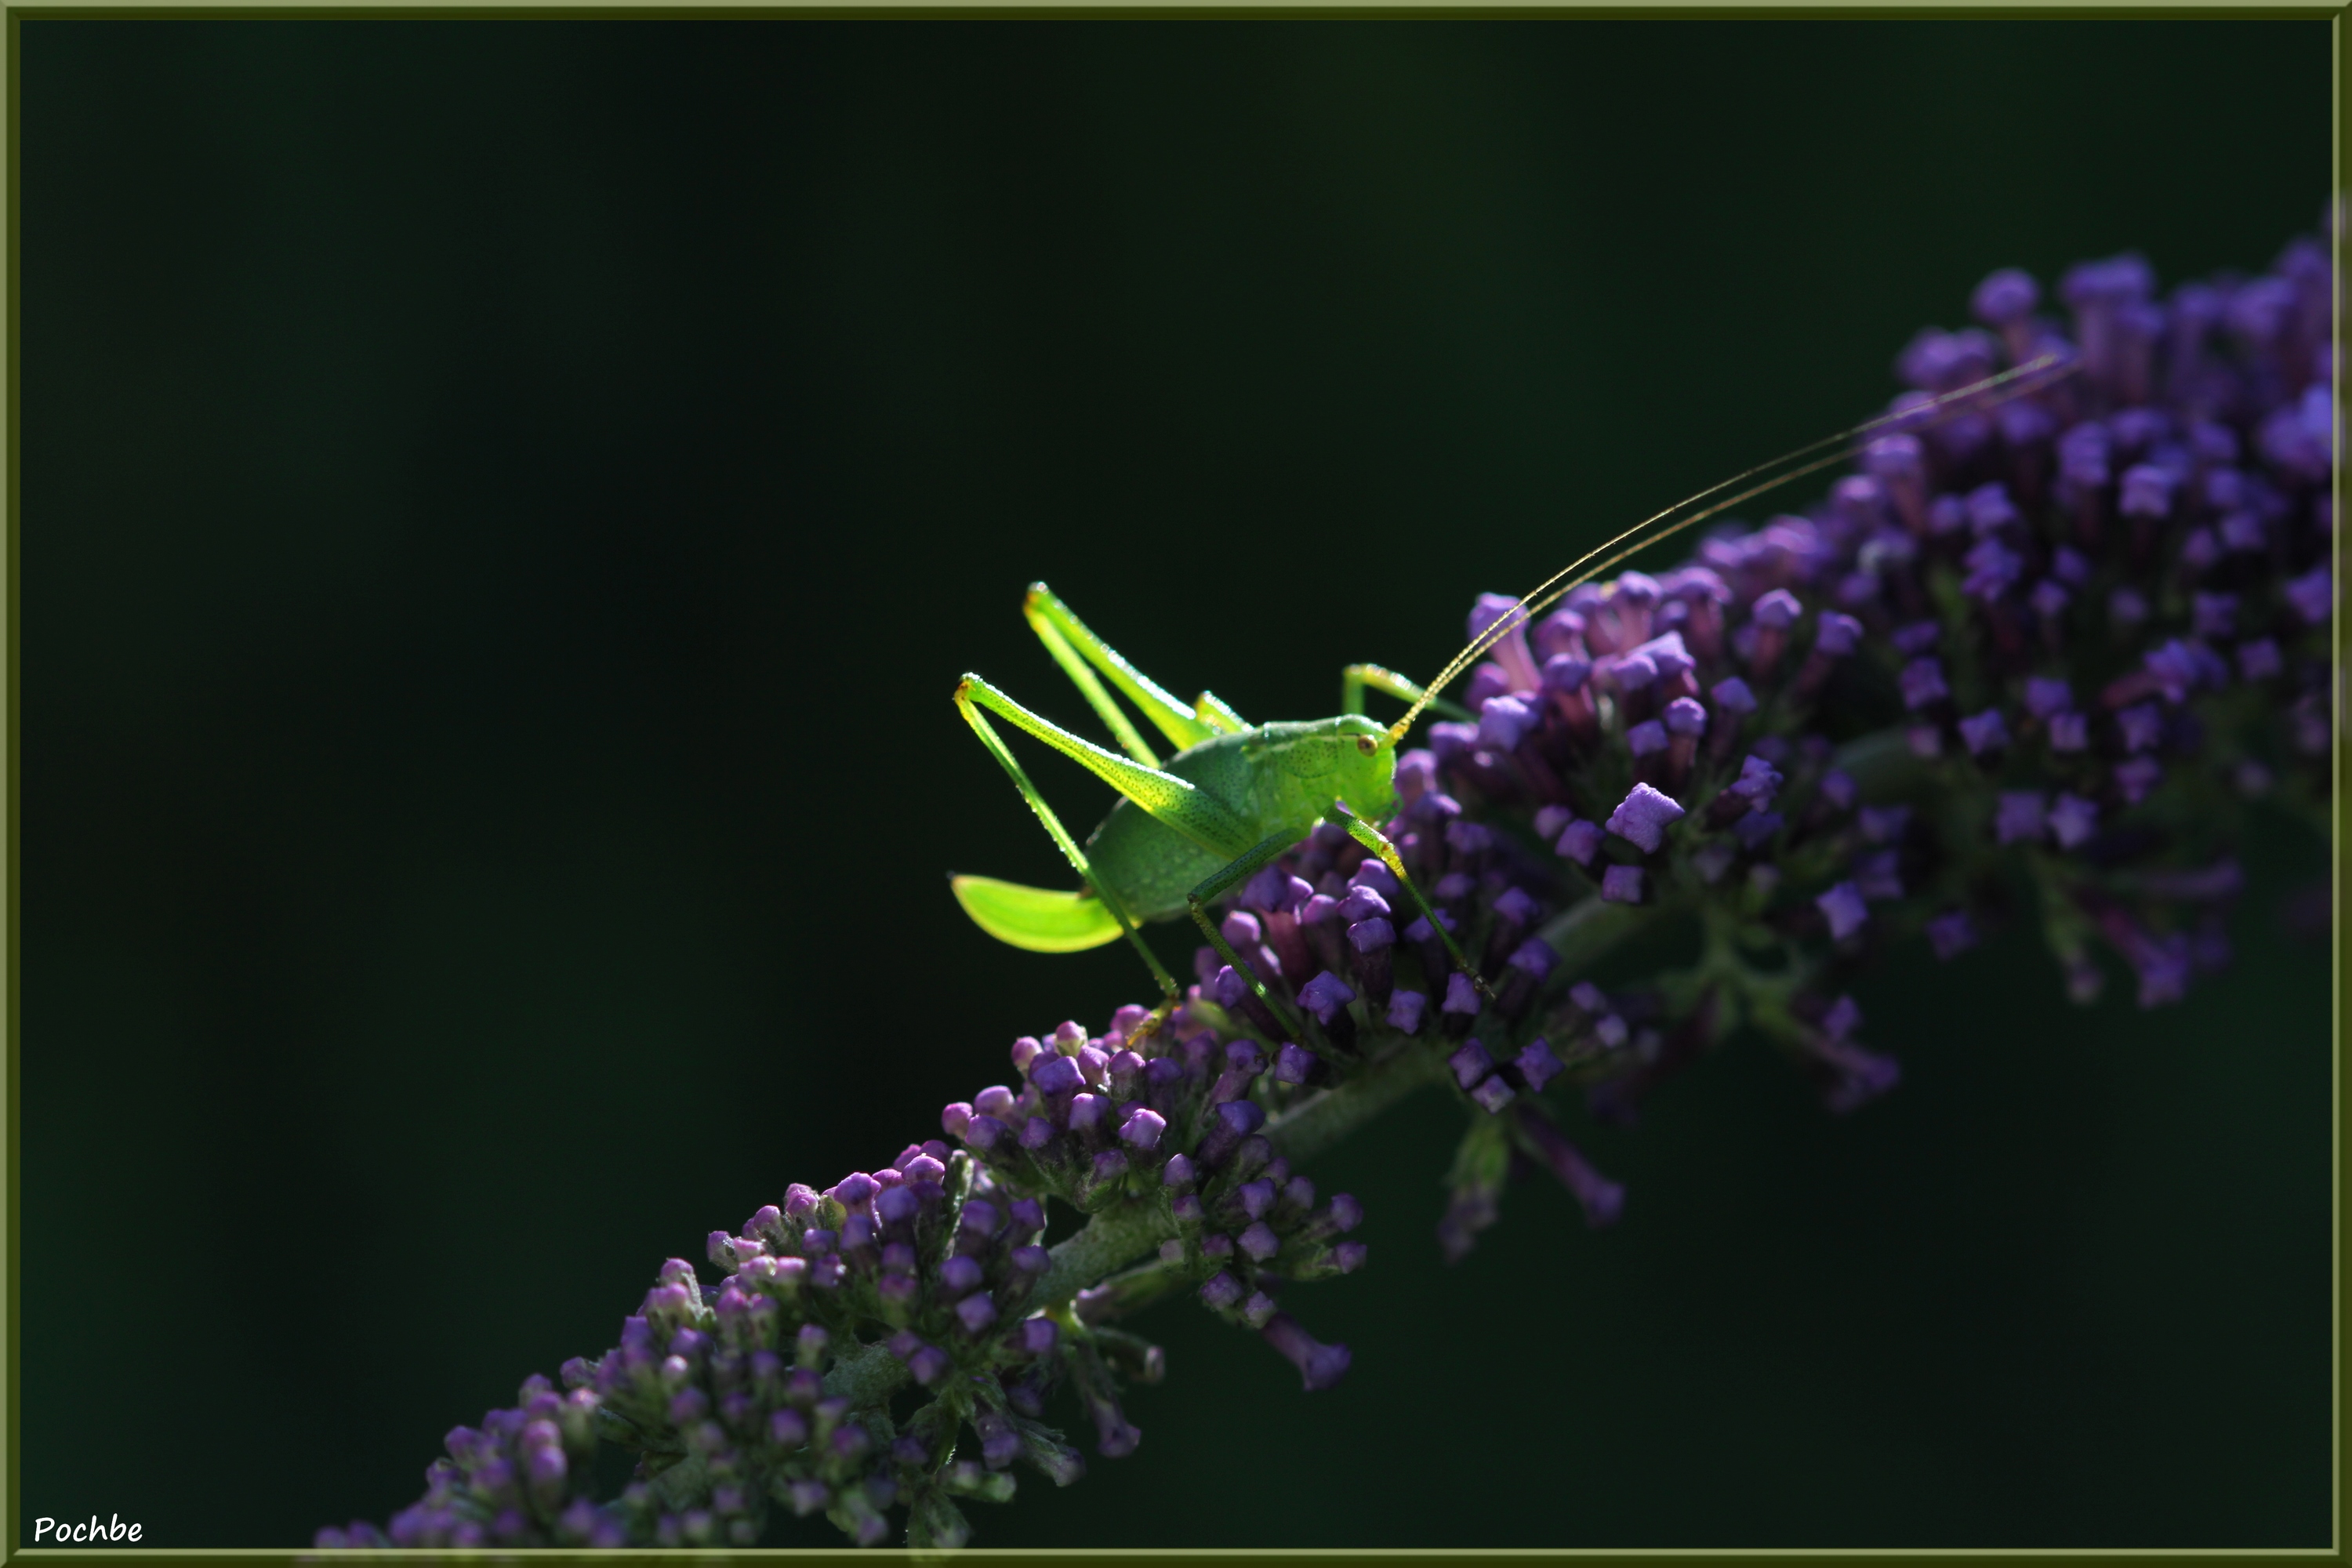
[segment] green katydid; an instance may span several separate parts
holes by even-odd
[[[1055,891],[970,875],[951,878],[954,893],[973,921],[1000,941],[1034,952],[1081,952],[1124,937],[1142,958],[1164,994],[1160,1017],[1181,998],[1176,981],[1137,933],[1137,922],[1189,913],[1213,948],[1294,1037],[1297,1027],[1208,914],[1211,905],[1327,822],[1339,826],[1389,868],[1481,994],[1493,994],[1453,941],[1377,824],[1394,811],[1396,750],[1414,721],[1431,707],[1469,717],[1438,695],[1501,638],[1570,591],[1643,548],[1771,489],[1852,457],[1855,439],[1891,423],[1918,427],[1924,415],[2053,369],[2056,374],[2002,393],[2011,397],[2070,373],[2075,364],[2047,355],[1913,408],[1870,421],[1740,473],[1648,518],[1559,571],[1483,631],[1424,688],[1376,665],[1349,665],[1343,672],[1343,712],[1330,719],[1254,724],[1206,690],[1189,705],[1141,674],[1040,583],[1030,586],[1024,610],[1033,630],[1120,745],[1116,752],[1047,721],[976,675],[965,674],[953,694],[959,710],[1007,773],[1084,882],[1077,891]],[[986,715],[993,713],[1092,772],[1122,796],[1083,847],[1061,824]],[[1107,679],[1179,750],[1163,763],[1104,686]],[[1408,701],[1408,713],[1385,727],[1362,713],[1366,688]]]

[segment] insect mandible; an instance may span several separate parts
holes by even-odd
[[[1558,571],[1484,629],[1425,687],[1374,664],[1348,665],[1342,673],[1342,713],[1330,719],[1253,724],[1208,690],[1188,704],[1149,679],[1093,632],[1041,582],[1029,587],[1024,609],[1032,629],[1119,744],[1113,752],[1039,717],[976,674],[964,674],[954,693],[956,707],[1013,783],[1083,881],[1079,890],[1059,891],[964,874],[950,879],[956,898],[980,928],[1012,946],[1047,953],[1084,951],[1124,937],[1140,956],[1163,994],[1152,1028],[1181,1000],[1177,982],[1137,932],[1138,922],[1187,914],[1291,1037],[1299,1028],[1210,917],[1208,908],[1326,823],[1339,826],[1386,866],[1443,942],[1454,964],[1485,996],[1492,996],[1378,826],[1394,811],[1396,751],[1416,720],[1433,707],[1468,718],[1440,693],[1515,626],[1632,554],[1759,494],[1853,456],[1861,439],[1891,424],[1917,430],[1970,405],[1980,407],[2038,389],[2074,371],[2080,362],[2049,354],[1912,407],[1866,422],[1736,475],[1642,521]],[[1087,769],[1122,796],[1083,846],[1063,826],[988,718],[992,713]],[[1177,751],[1163,763],[1113,699],[1105,682],[1131,702]],[[1367,688],[1410,703],[1403,718],[1384,726],[1361,711]]]

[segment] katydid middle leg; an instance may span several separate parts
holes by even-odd
[[[1299,1038],[1299,1026],[1268,992],[1251,966],[1244,961],[1209,916],[1207,906],[1274,860],[1298,841],[1297,835],[1283,833],[1267,837],[1192,889],[1187,900],[1192,916],[1213,947],[1245,983],[1268,1010],[1284,1034],[1291,1040]]]
[[[968,694],[968,685],[959,687],[955,694],[957,707],[989,752],[1010,776],[1016,788],[1085,883],[1117,921],[1123,935],[1150,970],[1162,993],[1162,1003],[1152,1017],[1155,1028],[1181,1000],[1181,993],[1174,979],[1145,942],[1113,895],[1097,880],[1085,853],[1030,780],[988,720]]]
[[[1392,842],[1340,802],[1334,802],[1324,819],[1343,828],[1352,838],[1382,862],[1413,900],[1455,964],[1456,970],[1469,979],[1475,989],[1491,1002],[1496,994],[1465,958],[1448,930],[1408,873]]]

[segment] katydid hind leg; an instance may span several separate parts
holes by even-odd
[[[956,695],[957,707],[986,748],[1012,779],[1018,791],[1075,869],[1118,923],[1121,933],[1143,961],[1161,990],[1164,1006],[1171,1006],[1182,994],[1173,977],[1147,945],[1113,895],[1097,880],[1084,851],[1030,780],[980,708],[967,697],[965,687],[959,687]]]

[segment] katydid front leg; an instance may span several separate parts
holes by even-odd
[[[1462,953],[1445,925],[1409,876],[1392,842],[1369,823],[1355,815],[1343,801],[1335,801],[1325,814],[1325,820],[1343,828],[1356,841],[1381,860],[1410,895],[1453,960],[1458,972],[1466,976],[1479,994],[1493,1002],[1496,994]]]
[[[995,694],[969,676],[954,692],[957,707],[991,754],[1013,779],[1016,788],[1085,883],[1116,921],[1123,935],[1143,960],[1161,989],[1163,1001],[1153,1019],[1162,1019],[1181,1000],[1181,993],[1175,981],[1145,943],[1112,894],[1097,880],[1084,851],[1026,775],[977,704],[974,698]]]

